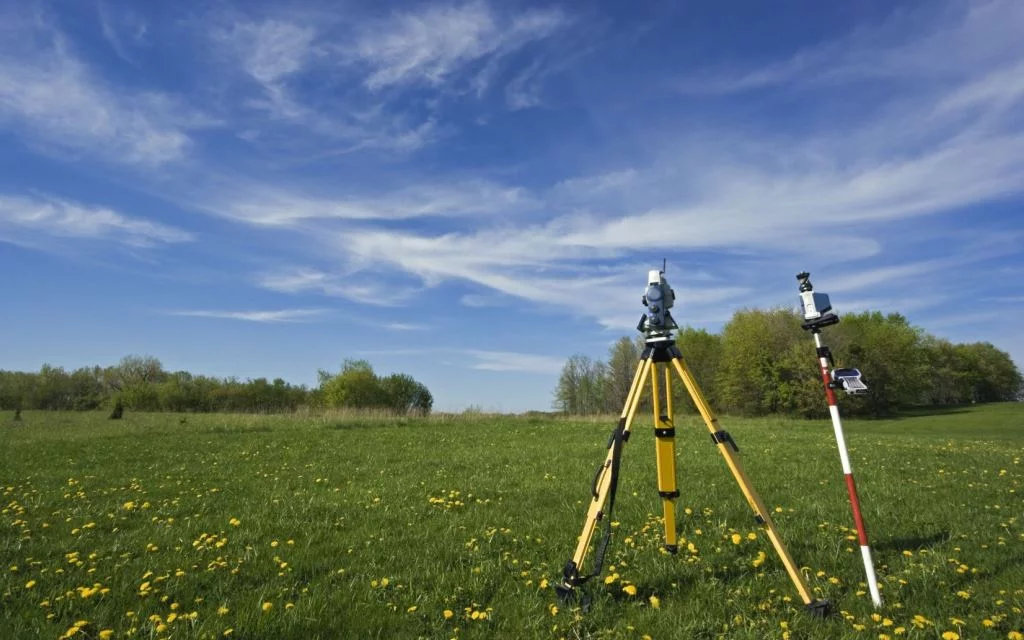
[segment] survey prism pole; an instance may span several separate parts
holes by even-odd
[[[869,589],[875,608],[883,606],[873,565],[869,543],[862,515],[858,496],[847,449],[831,375],[827,348],[823,348],[819,332],[816,328],[813,333],[827,400],[849,496]]]

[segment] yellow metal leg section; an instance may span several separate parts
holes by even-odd
[[[683,360],[677,356],[672,362],[698,409],[704,421],[714,438],[718,448],[748,501],[781,559],[803,602],[810,605],[813,599],[801,573],[783,543],[768,510],[746,476],[739,459],[735,454],[735,443],[719,426],[716,416],[706,401],[694,378]]]
[[[671,386],[668,366],[663,368],[665,376],[664,392],[665,401],[663,406],[661,393],[662,389],[659,384],[659,367],[656,363],[651,369],[651,378],[653,394],[653,411],[655,426],[655,440],[658,486],[659,495],[662,501],[665,536],[665,549],[673,554],[677,549],[677,539],[675,509],[675,500],[679,494],[676,484],[675,445],[675,432],[672,420],[671,407]]]
[[[607,456],[595,479],[594,490],[582,532],[572,559],[577,572],[582,573],[583,562],[591,542],[598,523],[603,515],[602,511],[608,498],[612,476],[613,447],[609,447]],[[652,366],[651,359],[644,359],[638,366],[624,407],[619,419],[624,423],[624,432],[628,435],[644,387],[644,383]]]

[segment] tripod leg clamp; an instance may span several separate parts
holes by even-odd
[[[729,444],[737,453],[739,449],[732,437],[727,431],[720,430],[711,434],[711,437],[715,445],[725,443]]]

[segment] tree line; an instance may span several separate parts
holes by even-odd
[[[291,384],[280,378],[270,380],[263,378],[241,380],[200,375],[184,371],[166,371],[159,360],[151,356],[130,355],[121,359],[117,365],[84,367],[70,371],[45,363],[38,372],[0,371],[0,410],[98,410],[120,406],[134,411],[291,413],[302,407],[375,409],[404,414],[429,414],[434,399],[426,386],[406,374],[377,375],[367,361],[346,360],[339,372],[318,371],[318,387]]]
[[[869,389],[865,395],[843,397],[843,412],[852,415],[883,416],[913,406],[993,402],[1024,399],[1021,372],[1007,353],[986,342],[960,344],[932,336],[897,313],[866,312],[844,315],[840,323],[822,330],[823,343],[831,348],[836,366],[859,368]],[[815,346],[811,335],[801,328],[802,318],[794,309],[746,310],[736,312],[718,335],[686,326],[677,332],[676,343],[704,394],[716,411],[747,416],[775,414],[806,418],[827,416]],[[643,336],[621,338],[611,346],[606,360],[597,360],[582,354],[572,355],[563,366],[554,394],[555,410],[570,414],[621,413],[644,346]],[[693,404],[677,375],[673,374],[673,406],[695,411]],[[644,408],[649,408],[650,384],[646,385]]]

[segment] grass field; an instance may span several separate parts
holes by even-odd
[[[589,611],[558,603],[553,588],[581,530],[593,471],[603,458],[612,423],[488,417],[416,421],[204,415],[129,414],[118,424],[98,414],[26,413],[23,423],[0,422],[0,555],[0,638],[221,638],[761,638],[1021,638],[1024,631],[1024,406],[1007,404],[924,414],[892,421],[848,421],[846,431],[885,602],[884,610],[874,612],[866,588],[831,426],[827,422],[721,419],[738,443],[748,475],[770,507],[790,551],[816,593],[831,600],[839,613],[824,621],[810,618],[699,419],[678,415],[679,527],[688,550],[672,557],[658,552],[661,530],[651,426],[639,423],[625,450],[614,537],[605,568],[615,582],[591,581]]]

